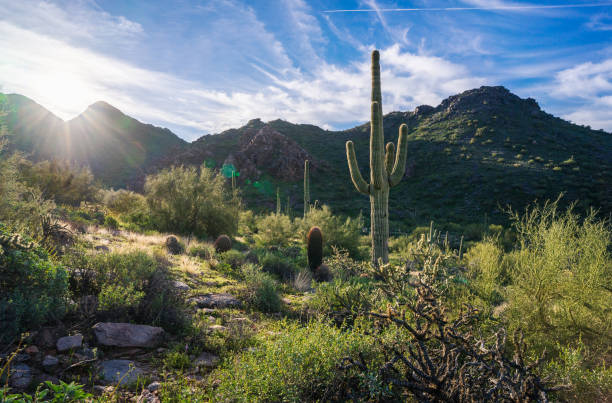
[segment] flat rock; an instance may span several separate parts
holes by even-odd
[[[80,333],[75,335],[62,337],[58,339],[56,345],[56,349],[60,352],[68,351],[69,350],[79,348],[81,347],[83,341],[83,337]]]
[[[93,326],[93,330],[98,344],[106,346],[125,347],[143,347],[150,348],[157,347],[162,340],[164,333],[163,328],[144,325],[138,325],[126,323],[113,323],[107,322],[105,323],[98,323]]]
[[[218,364],[219,360],[219,357],[213,354],[206,352],[204,352],[198,356],[193,364],[197,367],[214,367]]]
[[[143,370],[137,367],[134,361],[128,360],[108,360],[100,362],[99,367],[98,374],[102,380],[106,383],[113,385],[129,386],[135,384],[140,376],[142,377],[145,373]]]
[[[155,381],[148,385],[147,388],[150,392],[155,392],[156,390],[160,389],[161,385],[162,384],[158,381]]]
[[[196,298],[196,303],[199,308],[216,308],[239,307],[241,304],[241,302],[231,294],[223,293],[217,294],[207,294],[200,296]]]
[[[42,362],[43,367],[48,368],[54,367],[55,366],[59,364],[59,360],[57,357],[49,355],[48,355],[46,356],[45,356]]]
[[[220,325],[212,325],[208,328],[212,331],[217,331],[222,332],[228,329],[227,328],[227,327]]]
[[[11,367],[10,376],[10,385],[15,388],[20,389],[24,389],[28,387],[31,383],[33,379],[32,370],[27,364],[22,363],[18,363]]]
[[[180,291],[187,291],[191,288],[186,283],[176,280],[178,281],[174,281],[173,284],[176,289]]]

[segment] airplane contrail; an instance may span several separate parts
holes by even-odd
[[[336,13],[359,12],[410,12],[433,11],[465,11],[484,10],[488,11],[503,10],[519,10],[542,9],[553,9],[576,8],[582,8],[599,7],[612,6],[612,2],[605,3],[570,4],[562,5],[536,5],[514,6],[473,7],[449,7],[427,8],[398,8],[376,9],[350,9],[328,10],[322,11],[325,13]]]

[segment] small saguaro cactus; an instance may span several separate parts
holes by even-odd
[[[310,203],[309,180],[309,168],[310,164],[309,160],[305,160],[304,163],[304,216],[305,218],[310,209]]]
[[[383,264],[388,263],[388,240],[389,236],[388,215],[388,200],[390,187],[396,186],[401,180],[404,174],[407,154],[407,126],[403,123],[399,129],[398,149],[396,154],[394,143],[387,143],[385,152],[380,78],[379,52],[375,50],[372,54],[372,83],[371,108],[370,159],[370,183],[366,182],[360,172],[358,165],[353,142],[347,141],[346,146],[347,160],[352,181],[357,190],[362,193],[370,196],[371,214],[372,261],[376,267],[381,260]]]
[[[307,251],[308,265],[312,272],[315,272],[318,267],[322,265],[323,251],[323,239],[321,229],[315,226],[311,228],[307,235]]]

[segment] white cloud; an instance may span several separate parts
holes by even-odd
[[[572,112],[562,116],[564,118],[580,124],[589,125],[596,129],[602,128],[608,131],[612,131],[612,59],[607,59],[599,63],[588,62],[577,65],[571,68],[560,71],[556,75],[552,94],[559,97],[567,97],[581,100],[580,106]]]
[[[257,19],[252,8],[241,8],[241,13],[228,13],[224,21],[215,21],[215,27],[226,26],[227,41],[240,41],[242,36],[250,35],[250,46],[264,48],[261,58],[251,57],[250,69],[259,71],[264,79],[257,88],[242,87],[238,76],[235,87],[222,86],[218,82],[190,79],[149,68],[75,44],[75,37],[68,35],[72,28],[67,12],[41,2],[47,7],[56,27],[45,31],[40,20],[17,23],[0,20],[0,84],[5,92],[21,93],[32,98],[63,118],[72,118],[96,100],[104,100],[142,121],[168,127],[190,140],[201,135],[239,126],[256,117],[268,120],[279,118],[298,123],[311,123],[327,128],[346,128],[369,119],[370,75],[369,50],[362,46],[360,60],[344,67],[320,61],[305,72],[291,63],[283,46]],[[485,83],[484,79],[472,76],[467,68],[439,57],[418,55],[404,51],[396,44],[381,51],[384,111],[411,109],[420,104],[437,104],[445,97]],[[309,15],[309,10],[301,0],[287,0],[297,24],[296,31],[311,49],[323,40],[321,29]],[[117,35],[145,35],[143,30],[121,18],[103,14],[109,23],[117,25]],[[236,21],[231,16],[248,25],[243,33],[231,32]],[[238,7],[233,1],[223,0],[213,6]],[[92,35],[97,27],[77,35]],[[221,32],[204,43],[221,38]]]
[[[608,31],[612,30],[612,17],[608,14],[596,14],[590,18],[589,22],[586,24],[587,28],[598,31]]]

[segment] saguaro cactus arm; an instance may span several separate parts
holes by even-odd
[[[385,163],[385,168],[388,175],[391,175],[393,170],[395,157],[395,146],[392,142],[388,142],[386,146]]]
[[[351,179],[356,189],[363,194],[370,195],[369,185],[364,179],[359,169],[355,152],[354,145],[353,141],[347,141],[346,146],[346,151],[349,168]]]
[[[407,144],[408,130],[406,124],[402,124],[399,130],[398,149],[395,158],[395,162],[393,168],[390,173],[389,178],[389,182],[390,186],[396,186],[401,180],[404,174],[405,170],[407,155]]]

